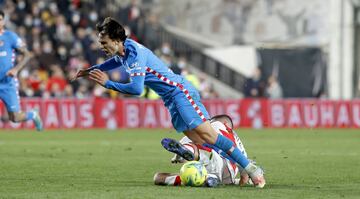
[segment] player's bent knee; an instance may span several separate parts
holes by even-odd
[[[207,143],[210,144],[215,144],[217,138],[217,134],[215,130],[212,127],[210,123],[203,123],[203,124],[199,126],[199,127],[195,129],[199,137]]]

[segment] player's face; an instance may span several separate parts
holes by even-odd
[[[108,35],[99,34],[99,38],[100,48],[107,56],[112,56],[116,54],[118,54],[122,55],[123,53],[123,43],[120,41],[110,39]]]
[[[0,29],[1,31],[4,27],[5,23],[4,17],[0,15]]]

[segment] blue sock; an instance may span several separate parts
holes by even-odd
[[[222,150],[223,152],[228,153],[228,151],[232,148],[234,144],[231,140],[226,137],[222,135],[218,134],[218,136],[214,146]],[[228,154],[233,160],[243,168],[246,168],[250,162],[249,161],[241,152],[237,147],[234,147],[234,149],[231,154]]]
[[[32,111],[28,112],[26,114],[26,121],[31,120],[34,118],[34,112]]]
[[[237,162],[233,159],[226,153],[220,149],[216,147],[215,146],[210,144],[204,143],[203,146],[210,148],[214,150],[223,157],[224,157],[229,160],[233,162],[234,163],[235,163]]]

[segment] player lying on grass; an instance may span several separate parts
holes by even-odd
[[[233,142],[229,139],[221,134],[217,134],[208,121],[209,115],[201,101],[199,93],[186,79],[179,75],[174,74],[153,52],[142,45],[126,37],[124,27],[108,16],[102,23],[97,24],[97,28],[100,47],[110,58],[103,63],[86,69],[79,70],[73,79],[80,77],[87,77],[108,89],[115,90],[122,93],[134,95],[140,95],[143,91],[145,85],[155,91],[162,99],[171,116],[173,125],[177,132],[182,132],[195,143],[201,145],[205,144],[209,147],[218,149],[228,154],[231,159],[244,168],[251,178],[255,186],[261,188],[265,186],[265,180],[262,169],[251,163],[241,152],[238,148],[233,146]],[[125,84],[109,80],[108,75],[104,72],[118,67],[124,67],[130,75],[130,82]]]
[[[34,121],[37,130],[43,130],[42,122],[39,114],[37,110],[33,110],[28,112],[21,111],[20,106],[20,98],[18,90],[19,83],[17,79],[17,75],[20,70],[24,67],[27,62],[31,59],[32,55],[27,49],[24,42],[21,39],[16,33],[5,29],[5,16],[4,12],[0,10],[0,99],[2,100],[6,107],[7,112],[6,116],[2,116],[1,120],[6,121],[5,122],[9,120],[16,123],[32,120]],[[16,52],[17,52],[23,55],[22,60],[15,65]]]
[[[192,141],[185,136],[179,142],[169,138],[165,138],[161,141],[164,148],[171,152],[175,153],[175,155],[171,160],[172,163],[183,163],[187,160],[195,160],[204,164],[208,172],[207,178],[205,181],[204,186],[213,187],[219,184],[234,184],[242,186],[246,184],[252,184],[252,183],[248,175],[242,167],[236,165],[233,161],[229,161],[228,159],[221,156],[216,152],[209,148],[194,144]],[[225,136],[231,139],[238,149],[247,157],[247,154],[241,141],[236,132],[232,130],[232,121],[230,117],[226,115],[219,115],[211,118],[211,124],[217,133]],[[181,186],[181,180],[178,173],[156,173],[154,176],[154,183],[157,185],[166,185]],[[235,177],[240,173],[240,179]]]

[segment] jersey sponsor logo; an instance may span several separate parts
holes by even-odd
[[[139,63],[137,62],[132,63],[129,67],[130,69],[134,69],[134,68],[139,66]]]

